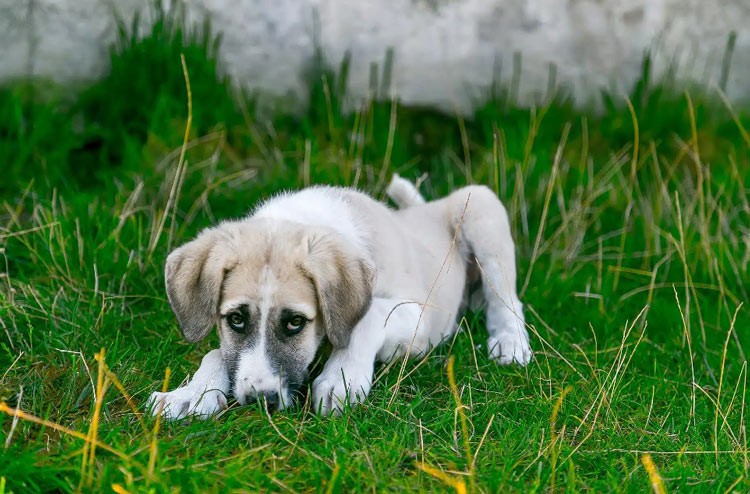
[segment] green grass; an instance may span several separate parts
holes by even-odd
[[[452,491],[447,481],[460,479],[475,492],[645,492],[651,489],[644,454],[649,453],[668,491],[717,492],[750,490],[746,387],[750,346],[748,295],[750,252],[750,115],[698,90],[685,91],[643,80],[631,96],[632,114],[624,99],[609,96],[603,114],[578,111],[562,96],[532,110],[516,108],[505,96],[492,99],[466,119],[380,102],[369,102],[349,114],[340,111],[346,84],[323,71],[310,75],[310,109],[295,116],[278,112],[266,120],[256,119],[253,98],[235,95],[230,82],[217,76],[214,41],[165,20],[141,40],[124,33],[112,56],[113,74],[69,99],[31,83],[0,89],[0,153],[4,161],[0,195],[0,401],[84,435],[96,429],[99,440],[119,453],[87,448],[84,441],[50,426],[0,415],[0,492],[111,491],[114,486],[133,492],[290,491]],[[492,186],[510,210],[517,246],[521,296],[526,305],[536,359],[526,368],[496,366],[485,355],[483,314],[467,314],[461,334],[425,359],[408,364],[400,382],[398,366],[380,368],[369,400],[340,418],[320,418],[302,406],[269,416],[254,407],[235,407],[215,420],[164,423],[139,415],[150,392],[161,387],[168,366],[173,387],[196,368],[203,353],[219,344],[215,335],[195,346],[183,342],[164,294],[162,267],[169,250],[220,219],[244,215],[256,201],[279,191],[316,183],[356,185],[380,198],[392,172],[423,180],[423,193],[434,198],[469,182]],[[183,177],[176,173],[188,114],[180,53],[190,72],[193,109]],[[133,400],[135,412],[114,384],[94,399],[101,373],[94,355],[104,348],[106,364]],[[465,435],[445,364],[451,356],[467,426]],[[443,480],[425,471],[422,465],[447,472]]]

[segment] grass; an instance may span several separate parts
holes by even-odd
[[[124,28],[112,56],[112,74],[69,99],[37,84],[18,84],[0,90],[0,153],[5,161],[0,190],[0,440],[0,492],[99,491],[132,492],[290,491],[647,492],[745,492],[750,490],[750,459],[747,440],[747,353],[750,349],[748,290],[750,254],[750,114],[726,104],[713,92],[642,81],[628,99],[608,95],[603,113],[579,112],[562,95],[530,110],[516,108],[506,95],[492,97],[467,119],[375,100],[344,113],[345,78],[312,72],[309,109],[294,116],[281,112],[256,120],[254,98],[237,94],[216,68],[214,38],[197,35],[163,12],[160,23],[140,40]],[[535,358],[527,368],[498,367],[486,357],[483,314],[466,313],[461,334],[422,360],[409,363],[400,381],[397,365],[380,367],[369,401],[338,419],[316,417],[306,404],[271,416],[253,407],[235,407],[211,421],[161,422],[142,414],[145,397],[162,386],[169,367],[171,388],[196,369],[202,355],[218,343],[215,335],[195,346],[183,342],[163,291],[162,268],[168,251],[219,219],[242,216],[257,201],[280,190],[318,183],[356,185],[380,198],[392,172],[423,181],[423,193],[434,198],[468,182],[489,184],[509,208],[517,244],[521,297],[526,305]],[[190,76],[192,116],[181,162],[188,112],[181,53]]]

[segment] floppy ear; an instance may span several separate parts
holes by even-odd
[[[217,230],[211,229],[203,232],[194,240],[173,251],[168,257],[165,269],[165,279],[168,298],[186,340],[193,342],[203,339],[210,331],[217,319],[220,291],[225,273],[235,262],[230,250],[222,242],[222,236]]]
[[[327,336],[334,348],[342,348],[348,345],[352,330],[369,308],[371,302],[375,271],[371,263],[352,245],[338,234],[330,232],[314,236],[308,239],[308,256],[302,267],[313,282],[317,295],[319,307]]]

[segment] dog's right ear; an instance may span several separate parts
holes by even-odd
[[[208,334],[218,318],[221,287],[225,274],[236,262],[233,254],[220,232],[216,228],[204,231],[194,240],[173,251],[168,257],[165,269],[165,280],[168,299],[180,325],[183,335],[188,342],[195,342],[201,340]]]

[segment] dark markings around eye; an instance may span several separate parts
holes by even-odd
[[[286,336],[294,336],[303,331],[305,327],[309,322],[308,317],[300,312],[285,308],[280,311],[279,318],[279,329],[281,333]]]
[[[257,331],[258,315],[245,303],[223,313],[221,317],[223,325],[235,333],[240,336],[245,335],[251,335]]]

